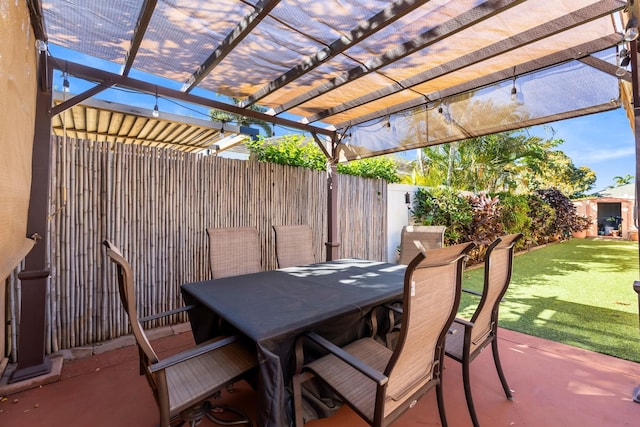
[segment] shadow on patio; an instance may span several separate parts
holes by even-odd
[[[483,426],[497,427],[518,425],[534,427],[549,426],[577,427],[598,426],[634,426],[640,421],[640,405],[632,402],[632,391],[640,382],[640,365],[635,363],[502,329],[500,343],[503,366],[514,395],[514,401],[505,400],[489,351],[485,351],[472,366],[474,400]],[[4,426],[54,427],[75,425],[106,426],[154,426],[158,423],[157,409],[144,377],[138,375],[137,352],[133,345],[117,348],[109,343],[97,348],[96,355],[65,361],[60,381],[3,397],[0,403],[0,424]],[[471,425],[464,398],[460,364],[446,358],[444,383],[446,408],[450,427],[462,427]],[[440,426],[434,393],[430,392],[396,422],[396,426]],[[161,353],[171,353],[193,344],[188,327],[168,329],[169,335],[157,339],[154,343]],[[252,413],[254,394],[245,383],[238,383],[234,393],[224,393],[219,402],[231,403]],[[363,422],[348,409],[342,408],[333,418],[315,421],[308,425],[317,427],[364,426]],[[205,419],[200,426],[215,425]]]

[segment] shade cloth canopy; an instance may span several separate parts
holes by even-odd
[[[626,0],[405,0],[389,1],[327,0],[321,1],[299,0],[113,0],[109,2],[70,2],[66,0],[42,1],[42,26],[47,42],[116,64],[124,77],[138,70],[181,83],[181,93],[191,93],[197,89],[236,99],[242,109],[256,104],[268,108],[266,121],[284,117],[325,130],[337,130],[333,155],[340,161],[389,153],[517,128],[620,107],[620,80],[630,81],[630,72],[616,77],[617,58],[629,13],[625,13]]]

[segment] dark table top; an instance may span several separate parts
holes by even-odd
[[[257,384],[257,426],[262,427],[288,427],[291,423],[289,395],[286,388],[294,369],[293,349],[296,337],[304,331],[315,331],[341,345],[366,334],[367,313],[377,305],[402,298],[406,266],[366,260],[344,259],[328,262],[192,283],[182,285],[185,302],[198,306],[189,312],[194,336],[197,342],[211,338],[227,327],[214,320],[221,317],[236,330],[255,342],[259,362]]]
[[[302,332],[321,322],[346,313],[368,309],[373,305],[399,298],[402,294],[404,274],[406,266],[365,260],[343,259],[328,262],[205,281],[184,284],[182,288],[184,292],[226,320],[248,337],[257,342],[274,338],[280,335]]]

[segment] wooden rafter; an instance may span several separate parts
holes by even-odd
[[[363,66],[357,66],[332,79],[323,85],[289,101],[275,108],[275,113],[281,113],[327,93],[341,86],[387,66],[431,45],[453,35],[496,14],[523,2],[525,0],[490,0],[470,10],[443,24],[430,29],[414,39],[390,51],[380,55]]]
[[[540,40],[550,37],[591,21],[610,14],[622,8],[618,0],[603,0],[596,3],[554,20],[540,25],[515,36],[502,40],[484,48],[477,50],[455,60],[441,65],[394,84],[390,85],[364,96],[322,111],[308,118],[306,122],[311,123],[336,114],[373,102],[379,99],[402,91],[431,80],[520,48]]]
[[[370,19],[360,23],[357,27],[350,31],[346,37],[341,37],[309,58],[305,58],[302,62],[242,101],[239,105],[245,107],[251,105],[312,70],[361,41],[381,30],[425,4],[431,0],[399,0],[375,15]]]
[[[631,83],[631,73],[627,70],[624,75],[620,76],[616,75],[616,72],[618,68],[617,66],[601,59],[596,57],[591,56],[588,56],[580,59],[580,61],[584,63],[599,70],[626,81]]]
[[[152,94],[157,92],[157,94],[162,96],[228,112],[230,113],[253,118],[277,125],[330,136],[334,135],[335,131],[315,126],[305,124],[279,117],[275,117],[249,109],[245,109],[218,101],[200,96],[187,93],[129,77],[111,73],[107,71],[94,68],[84,65],[54,58],[54,63],[65,63],[68,72],[77,77],[93,81],[108,82],[114,85]]]
[[[133,34],[130,46],[126,56],[122,74],[126,76],[129,74],[138,51],[145,34],[154,11],[157,4],[157,0],[145,0],[140,12]]]
[[[211,55],[203,62],[182,87],[182,92],[189,92],[197,86],[199,82],[207,76],[235,47],[239,43],[250,34],[253,29],[263,20],[281,0],[261,0],[255,7],[254,11],[240,21],[240,22]]]
[[[358,120],[352,120],[334,125],[338,129],[342,129],[403,111],[425,104],[426,99],[432,101],[458,95],[463,93],[492,85],[513,77],[513,68],[506,69],[439,91],[435,94],[429,93],[415,99],[398,104],[380,111],[359,117]],[[540,69],[560,64],[577,58],[586,63],[585,58],[591,58],[589,55],[607,48],[619,41],[619,35],[612,35],[576,46],[572,49],[559,52],[518,65],[517,69],[518,75],[530,73]]]

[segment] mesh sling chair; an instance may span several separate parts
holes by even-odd
[[[443,426],[447,426],[443,398],[441,378],[445,336],[455,316],[460,299],[461,275],[466,255],[458,253],[447,257],[438,256],[437,252],[448,250],[444,249],[430,251],[425,260],[425,253],[420,253],[408,266],[405,274],[403,299],[404,311],[399,339],[395,349],[391,350],[371,337],[361,338],[341,348],[312,332],[303,333],[296,341],[296,370],[292,381],[295,422],[296,427],[304,425],[302,394],[302,384],[315,377],[327,385],[362,418],[371,426],[381,426],[390,424],[406,410],[414,406],[418,398],[435,386],[440,418]],[[310,341],[330,353],[315,360],[305,361],[305,341]]]
[[[107,254],[117,267],[118,288],[121,302],[128,316],[130,325],[139,350],[141,375],[144,374],[152,390],[159,409],[161,427],[180,425],[187,421],[192,426],[197,425],[204,416],[221,425],[244,424],[252,425],[250,418],[240,410],[228,407],[221,407],[226,411],[238,416],[235,420],[220,417],[220,407],[214,409],[208,400],[229,384],[242,378],[257,364],[255,355],[235,336],[226,337],[206,342],[182,352],[160,360],[150,343],[141,324],[146,320],[154,319],[184,311],[187,307],[155,315],[145,319],[138,319],[132,269],[117,247],[106,239],[103,243],[107,249]]]
[[[418,253],[425,251],[431,263],[436,262],[439,258],[446,259],[451,256],[466,255],[476,246],[468,243],[462,243],[445,247],[438,250],[426,250],[420,240],[412,240],[411,245],[415,247]],[[395,303],[386,305],[387,311],[388,323],[385,338],[387,347],[393,349],[401,326],[402,304]],[[376,321],[376,317],[372,314],[371,320],[375,330],[378,328]]]
[[[259,238],[257,229],[254,227],[238,227],[236,228],[212,228],[206,230],[209,238],[209,244],[210,266],[213,279],[255,273],[261,271],[261,255]]]
[[[420,252],[414,241],[419,241],[426,250],[435,249],[440,248],[444,246],[444,238],[445,226],[406,226],[402,228],[401,237],[400,253],[399,264],[407,264]]]
[[[499,304],[509,285],[511,277],[514,248],[516,242],[524,236],[520,234],[512,234],[498,238],[488,247],[485,255],[484,286],[481,294],[469,291],[464,291],[480,296],[480,300],[472,317],[468,320],[456,318],[446,339],[446,355],[462,364],[464,389],[469,412],[474,426],[480,426],[474,407],[471,390],[469,365],[487,345],[491,344],[494,362],[507,399],[512,400],[512,395],[503,372],[499,357],[497,336]]]
[[[309,225],[282,225],[280,226],[273,226],[276,238],[276,255],[279,268],[283,268],[316,263],[313,248],[312,231]]]

